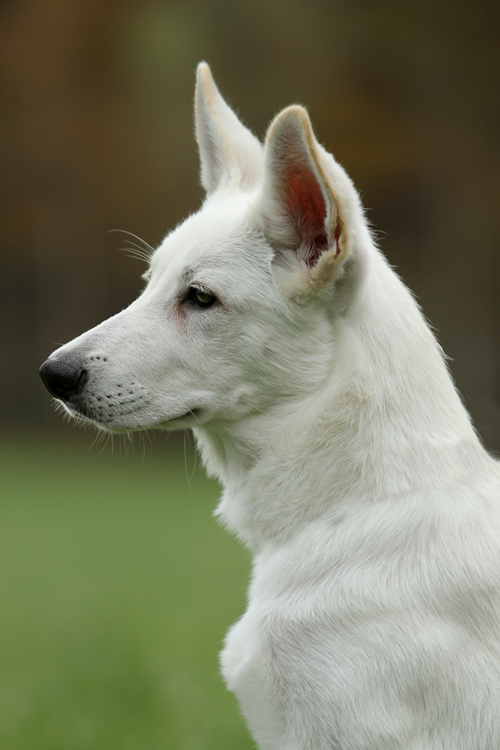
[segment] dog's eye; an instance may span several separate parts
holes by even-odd
[[[203,289],[196,287],[190,287],[186,296],[185,300],[201,308],[206,309],[210,307],[217,301],[217,297],[213,294]]]

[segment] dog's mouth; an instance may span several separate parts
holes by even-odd
[[[113,432],[127,432],[154,429],[172,430],[186,428],[199,424],[202,410],[198,407],[187,409],[185,405],[179,405],[179,410],[176,414],[176,407],[172,405],[172,414],[165,414],[158,408],[146,387],[136,380],[109,383],[103,387],[95,380],[82,357],[72,354],[48,359],[39,370],[42,380],[57,403],[68,415],[78,421],[93,425],[102,430]],[[103,363],[107,359],[102,357]]]
[[[75,419],[95,426],[106,431],[119,432],[127,432],[154,429],[167,429],[188,427],[195,423],[199,423],[202,410],[196,407],[188,410],[178,415],[162,419],[156,422],[151,423],[147,421],[142,425],[139,420],[136,424],[131,424],[130,420],[134,421],[133,415],[144,410],[144,403],[138,408],[112,414],[96,413],[95,409],[82,403],[71,405],[61,399],[57,399],[57,403],[61,405],[69,416]]]
[[[199,408],[193,408],[182,414],[178,416],[169,418],[158,423],[158,428],[168,428],[169,425],[186,422],[199,422],[202,410]]]

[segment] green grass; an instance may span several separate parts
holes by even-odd
[[[0,453],[0,743],[2,750],[201,750],[244,750],[253,747],[233,696],[226,691],[218,671],[218,652],[227,627],[243,612],[249,560],[242,547],[211,518],[220,490],[198,470],[188,483],[183,454],[166,443],[162,451],[126,458],[80,445],[3,441]]]

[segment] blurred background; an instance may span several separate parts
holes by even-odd
[[[0,650],[0,745],[8,750],[86,748],[250,748],[252,744],[218,675],[217,651],[226,628],[242,611],[248,564],[246,553],[210,518],[219,490],[197,470],[191,445],[183,437],[92,447],[94,437],[62,422],[37,376],[38,366],[58,346],[126,306],[140,290],[141,263],[121,252],[129,236],[108,230],[131,231],[155,247],[172,227],[198,207],[202,198],[191,117],[196,62],[207,59],[224,96],[254,133],[262,137],[272,116],[294,101],[308,106],[318,138],[344,165],[358,187],[382,250],[417,296],[450,359],[451,370],[486,447],[500,452],[500,43],[500,4],[494,0],[409,0],[257,0],[248,3],[225,0],[1,0],[0,5],[0,329],[2,337],[0,375],[0,579],[2,646]]]

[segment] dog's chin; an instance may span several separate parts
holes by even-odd
[[[194,408],[180,414],[169,417],[163,417],[157,421],[142,420],[134,418],[132,414],[121,415],[117,414],[105,419],[101,415],[97,416],[83,406],[75,407],[69,405],[60,399],[56,399],[56,404],[64,409],[66,414],[80,424],[91,425],[102,431],[115,434],[135,432],[156,429],[167,431],[186,429],[200,423],[202,409]]]

